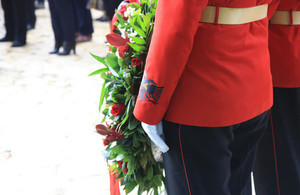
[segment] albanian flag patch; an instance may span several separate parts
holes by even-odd
[[[163,92],[164,87],[158,86],[153,80],[149,79],[147,79],[147,75],[148,74],[144,73],[144,77],[140,88],[140,96],[139,100],[145,101],[145,100],[150,102],[154,104],[154,105],[158,104],[158,102],[162,92]]]

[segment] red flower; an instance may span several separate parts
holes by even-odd
[[[129,40],[127,40],[127,36],[125,40],[121,35],[120,35],[116,33],[111,33],[107,35],[106,34],[106,38],[109,43],[113,46],[118,48],[122,46],[125,46],[126,44]]]
[[[126,110],[126,106],[123,104],[114,104],[111,110],[111,114],[116,117],[124,114],[125,110]]]
[[[118,50],[120,57],[124,58],[125,54],[125,52],[131,47],[128,45],[129,39],[128,37],[127,34],[125,34],[126,38],[125,39],[120,35],[116,33],[111,33],[107,35],[106,34],[106,38],[109,43],[113,46],[117,48],[118,48]]]
[[[117,16],[115,13],[112,19],[111,26],[111,33],[113,33],[117,28],[115,25],[115,24],[118,20]]]
[[[106,140],[110,143],[114,141],[116,141],[116,137],[112,134],[113,135],[109,135],[104,139]]]
[[[108,140],[104,139],[103,140],[103,145],[106,146],[110,144],[110,142]]]
[[[125,137],[126,136],[122,135],[122,130],[116,131],[113,129],[108,129],[105,125],[99,124],[97,126],[96,124],[96,129],[99,134],[106,136],[106,137],[107,138],[103,139],[103,142],[104,146],[109,145],[111,142],[116,141],[120,141],[124,139]]]
[[[122,169],[123,161],[119,161],[118,164],[121,169]]]
[[[133,58],[132,61],[131,65],[132,67],[137,66],[138,70],[139,69],[141,68],[142,60],[137,58]]]
[[[124,14],[127,10],[127,6],[129,5],[121,5],[121,7],[118,11],[119,15],[120,13],[124,19],[124,20],[128,20],[128,17],[125,17]]]
[[[127,52],[129,48],[130,48],[128,44],[124,44],[126,45],[124,46],[119,47],[118,52],[119,52],[119,56],[122,58],[124,58],[126,50]]]
[[[125,163],[124,172],[124,173],[128,173],[127,163]]]
[[[108,135],[112,133],[113,131],[110,129],[109,129],[105,126],[101,124],[97,124],[99,125],[96,125],[96,130],[99,134],[104,135]]]
[[[119,132],[111,130],[112,133],[108,135],[107,135],[105,139],[103,139],[103,142],[104,146],[109,145],[111,142],[116,141],[120,141],[124,139],[126,137],[120,132]]]
[[[125,137],[126,136],[122,135],[122,131],[120,129],[120,132],[114,131],[113,135],[115,136],[115,141],[120,141],[124,139]]]
[[[124,168],[123,172],[124,170],[124,173],[128,173],[127,163],[125,163]],[[119,161],[118,164],[121,170],[122,170],[123,162],[124,161]]]

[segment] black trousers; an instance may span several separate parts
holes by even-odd
[[[26,41],[26,35],[27,31],[26,27],[27,23],[27,5],[29,2],[29,0],[3,0],[1,1],[4,12],[5,26],[6,30],[6,34],[5,36],[10,39],[19,41],[25,43]]]
[[[36,22],[35,7],[35,0],[28,0],[27,9],[27,24],[29,24],[33,26],[34,27]]]
[[[164,134],[166,142],[170,149],[168,152],[163,155],[166,174],[167,191],[169,195],[251,195],[251,173],[258,143],[264,133],[269,116],[269,111],[268,111],[248,121],[235,125],[224,127],[208,128],[210,127],[198,127],[182,125],[166,121],[164,121]]]
[[[256,193],[258,195],[300,195],[300,88],[274,88],[274,105],[271,111],[271,116],[267,131],[259,145],[254,170],[254,177]]]
[[[78,30],[81,34],[86,35],[91,35],[94,31],[93,27],[91,11],[85,7],[88,5],[86,4],[90,1],[88,0],[76,0],[76,8],[78,20]]]
[[[111,21],[115,13],[115,10],[118,8],[119,4],[124,0],[103,0],[104,8],[106,12],[106,14],[110,19]]]
[[[51,16],[52,27],[54,32],[55,40],[55,41],[60,42],[75,42],[75,35],[76,31],[77,21],[75,6],[75,0],[48,0]]]

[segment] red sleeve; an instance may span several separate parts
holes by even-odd
[[[269,20],[270,20],[277,8],[280,2],[280,0],[271,0],[273,1],[269,4],[268,9],[268,16]]]
[[[187,62],[193,46],[194,39],[201,16],[203,10],[207,4],[207,0],[178,0],[174,1],[164,0],[159,0],[157,9],[153,35],[146,63],[144,77],[142,82],[134,111],[134,114],[137,119],[148,124],[158,124],[162,119],[168,107],[171,98]]]

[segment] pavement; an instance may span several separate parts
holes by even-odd
[[[98,110],[98,103],[102,81],[98,76],[88,77],[88,74],[102,66],[90,56],[89,52],[102,56],[106,54],[107,48],[104,35],[109,33],[109,23],[94,22],[95,33],[91,42],[77,44],[77,54],[64,57],[55,55],[49,55],[48,52],[53,49],[54,41],[48,8],[36,11],[37,17],[36,29],[28,32],[27,45],[21,48],[10,48],[11,43],[0,43],[0,187],[0,195],[109,195],[109,177],[106,163],[101,153],[103,149],[101,136],[95,133],[95,127],[102,119]],[[5,34],[2,11],[0,11],[0,38]],[[94,18],[101,16],[103,12],[94,10],[92,13]]]

